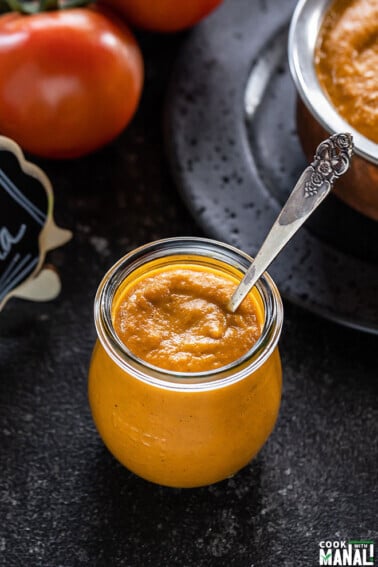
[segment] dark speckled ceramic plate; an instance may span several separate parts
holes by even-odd
[[[288,26],[295,1],[278,0],[226,0],[220,9],[190,33],[179,56],[167,98],[165,129],[167,149],[174,178],[191,212],[208,235],[235,245],[254,256],[300,173],[306,165],[295,130],[295,113],[296,95],[287,66],[286,43]],[[378,333],[378,224],[356,213],[331,195],[272,264],[269,271],[276,281],[284,297],[327,318],[358,329]]]

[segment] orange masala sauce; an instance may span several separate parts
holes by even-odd
[[[335,0],[326,14],[319,35],[315,55],[315,62],[317,74],[321,85],[341,116],[358,131],[371,140],[378,143],[378,0]]]
[[[262,314],[250,296],[244,301],[236,313],[231,313],[226,306],[236,286],[236,282],[213,272],[176,266],[174,270],[158,271],[139,280],[124,291],[114,308],[113,316],[115,330],[121,340],[136,356],[153,365],[164,369],[182,372],[198,372],[212,370],[226,365],[242,357],[256,342],[261,332]]]

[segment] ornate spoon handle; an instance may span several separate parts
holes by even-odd
[[[313,162],[304,170],[262,245],[253,262],[235,291],[229,302],[229,309],[234,312],[273,260],[306,220],[329,193],[336,179],[348,170],[353,152],[353,140],[351,135],[346,132],[334,135],[320,143],[316,151]]]

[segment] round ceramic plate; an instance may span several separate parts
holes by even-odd
[[[290,18],[295,4],[294,0],[281,0],[277,10],[277,0],[226,0],[216,12],[189,33],[176,64],[167,98],[165,122],[165,139],[173,176],[190,210],[208,236],[236,245],[253,256],[259,248],[306,163],[296,134],[295,121],[296,93],[287,66],[287,34]],[[352,211],[331,194],[268,269],[284,297],[327,318],[358,329],[378,333],[378,224]]]

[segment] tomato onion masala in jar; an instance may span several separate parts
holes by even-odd
[[[227,307],[230,298],[238,282],[209,270],[175,266],[174,269],[159,270],[135,282],[124,290],[113,311],[115,330],[121,340],[136,356],[160,368],[184,372],[201,372],[225,366],[241,357],[250,349],[260,336],[262,325],[262,312],[249,295],[236,312],[232,314]]]

